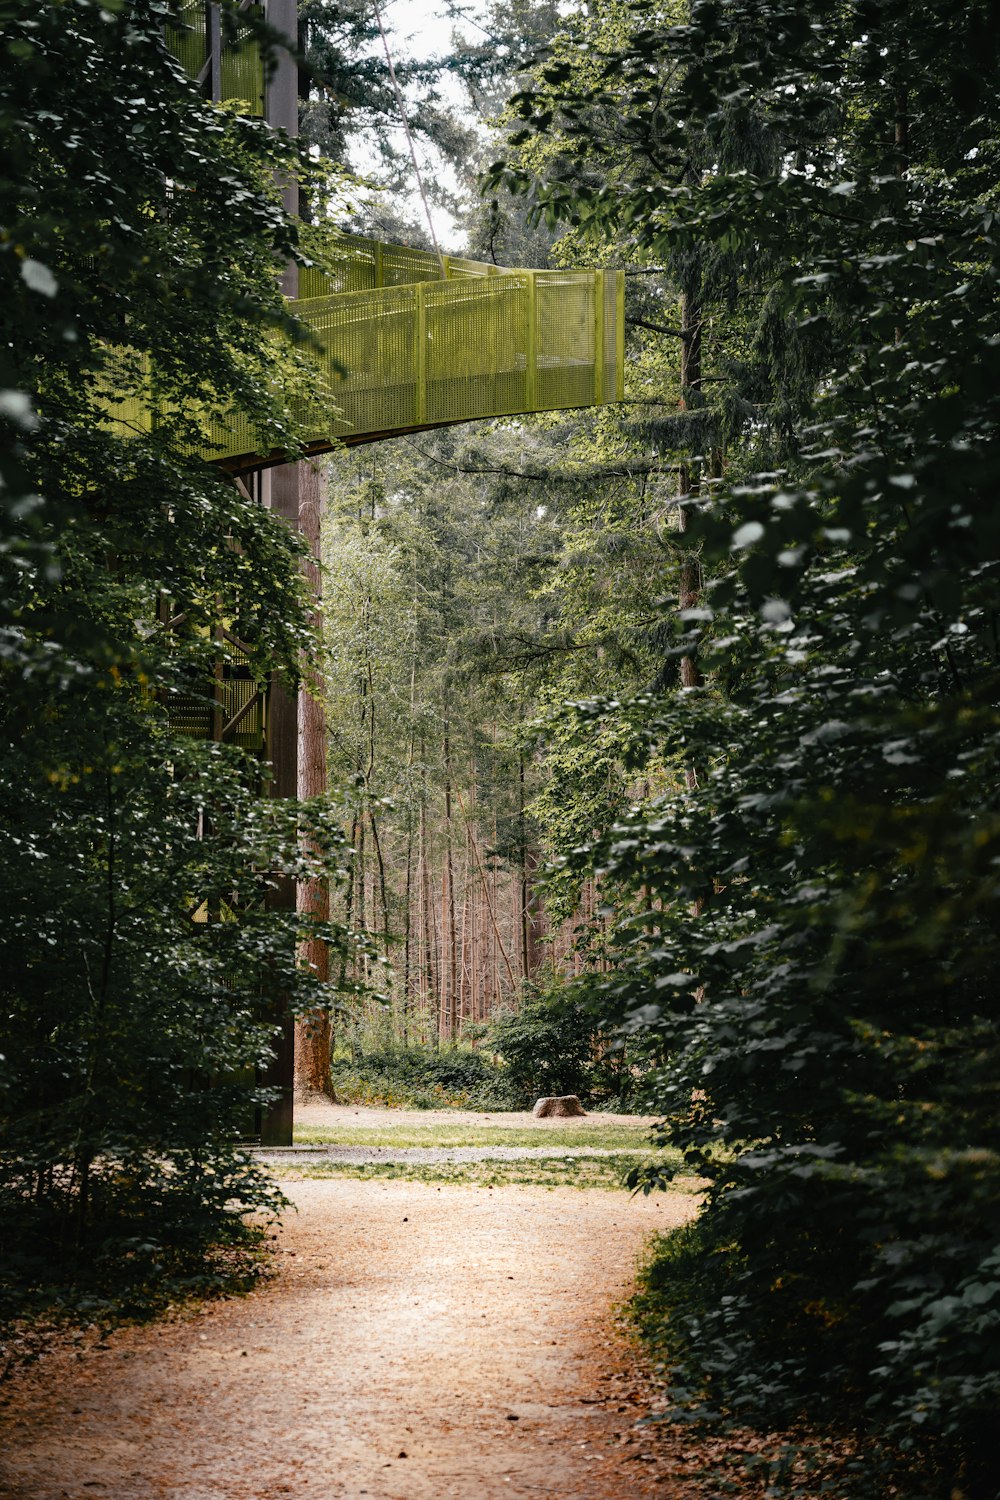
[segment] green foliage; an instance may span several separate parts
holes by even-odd
[[[670,269],[686,305],[717,309],[723,269],[742,346],[713,338],[706,366],[744,407],[689,390],[684,421],[649,428],[651,441],[685,461],[686,546],[698,546],[706,588],[696,603],[663,618],[664,676],[643,696],[574,707],[559,750],[604,742],[623,724],[631,750],[623,771],[654,782],[632,810],[565,857],[567,870],[599,876],[610,913],[609,973],[595,984],[610,1019],[659,1041],[665,1059],[653,1092],[668,1138],[711,1183],[706,1210],[670,1297],[669,1338],[678,1389],[704,1412],[768,1424],[801,1416],[866,1428],[924,1472],[914,1492],[992,1497],[998,1490],[991,1434],[1000,1382],[996,1353],[1000,1179],[995,1092],[1000,1053],[995,1007],[1000,672],[996,644],[1000,542],[994,498],[998,409],[996,98],[983,89],[998,45],[986,6],[842,6],[695,3],[683,26],[642,4],[595,64],[583,18],[566,68],[522,101],[524,117],[583,146],[580,159],[541,185],[539,201]],[[697,682],[682,693],[662,691],[685,656]],[[620,124],[606,146],[592,121],[614,109]],[[659,767],[686,772],[656,789]]]
[[[185,713],[211,714],[216,664],[263,687],[273,670],[293,679],[309,640],[296,546],[287,530],[209,467],[184,455],[205,404],[244,409],[276,448],[295,448],[296,414],[272,368],[273,331],[286,325],[277,274],[296,250],[297,230],[280,205],[275,174],[300,171],[299,157],[261,121],[207,105],[169,50],[162,8],[136,3],[32,6],[5,0],[0,80],[0,133],[10,169],[0,185],[0,420],[3,443],[0,650],[0,864],[2,1039],[0,1070],[0,1254],[10,1290],[5,1316],[25,1297],[108,1297],[117,1278],[131,1299],[156,1300],[155,1285],[212,1275],[210,1245],[247,1243],[243,1209],[276,1207],[281,1200],[234,1145],[263,1099],[255,1077],[272,1055],[275,1004],[315,1005],[313,981],[295,967],[296,918],[270,910],[278,880],[338,871],[344,838],[330,808],[287,812],[259,800],[262,767],[254,756],[180,734]],[[154,380],[161,417],[153,431],[122,434],[105,421],[110,409]]]
[[[568,987],[546,993],[531,985],[517,1010],[503,1013],[486,1026],[476,1028],[481,1033],[479,1049],[463,1046],[400,1045],[394,1041],[364,1047],[353,1054],[334,1058],[331,1073],[334,1094],[340,1102],[420,1108],[469,1108],[487,1110],[522,1110],[531,1107],[539,1096],[574,1093],[591,1105],[628,1110],[641,1103],[643,1077],[648,1065],[649,1046],[611,1044],[598,1017]]]
[[[354,155],[364,176],[371,178],[373,156],[377,163],[379,184],[392,198],[362,207],[357,217],[363,230],[387,242],[429,247],[424,217],[400,206],[401,196],[413,190],[412,169],[408,151],[399,139],[399,107],[372,7],[329,0],[300,0],[297,9],[299,46],[302,54],[299,78],[299,128],[303,141],[329,159],[346,165]],[[396,76],[407,103],[407,123],[414,138],[437,160],[461,171],[474,145],[473,133],[456,111],[441,84],[448,74],[468,71],[460,56],[421,58],[401,54],[391,18],[387,17]],[[441,180],[442,173],[430,171],[426,185],[432,200],[455,212],[455,197]],[[315,214],[309,198],[302,206],[310,218]]]
[[[341,1102],[425,1109],[452,1108],[506,1109],[506,1092],[502,1076],[489,1056],[465,1046],[435,1047],[420,1044],[398,1045],[391,1042],[381,1047],[370,1048],[363,1055],[334,1057],[330,1076],[336,1099]]]
[[[586,1104],[629,1110],[643,1103],[643,1076],[648,1068],[649,1046],[631,1047],[621,1038],[610,1038],[601,1017],[588,1003],[584,985],[562,985],[546,990],[533,985],[526,986],[518,1010],[498,1017],[487,1029],[487,1043],[502,1059],[506,1091],[517,1108],[529,1108],[538,1097],[575,1094]]]
[[[353,925],[364,927],[393,952],[392,1022],[401,1041],[454,1031],[471,1020],[472,1000],[455,1008],[447,960],[440,963],[434,946],[458,937],[465,900],[478,904],[479,943],[500,929],[504,958],[495,950],[489,996],[476,999],[477,1016],[500,995],[512,998],[523,962],[522,932],[512,913],[511,884],[524,878],[533,853],[534,827],[523,806],[533,787],[534,768],[519,744],[519,727],[532,709],[529,684],[503,679],[506,638],[540,613],[529,592],[550,552],[555,529],[545,514],[525,515],[523,497],[509,486],[503,470],[524,458],[525,434],[512,428],[476,433],[477,447],[470,456],[458,430],[380,445],[372,454],[333,461],[324,549],[328,680],[329,769],[333,780],[356,787],[357,878],[347,895]],[[431,910],[450,858],[455,894],[454,930],[448,912]],[[367,1053],[381,1014],[360,1041]]]
[[[564,994],[538,994],[526,994],[517,1012],[497,1019],[490,1028],[490,1042],[503,1059],[512,1090],[523,1107],[529,1107],[540,1095],[587,1094],[588,1068],[593,1048],[594,1021],[578,1001]]]
[[[327,996],[295,962],[295,945],[304,928],[293,914],[268,910],[267,894],[276,877],[333,871],[344,837],[327,807],[289,807],[261,800],[239,751],[180,743],[120,686],[109,690],[99,726],[104,743],[79,744],[80,729],[96,728],[82,712],[69,726],[60,715],[5,757],[0,774],[3,931],[0,937],[0,1000],[5,1018],[0,1171],[1,1255],[8,1315],[24,1298],[108,1296],[117,1278],[124,1300],[148,1302],[199,1280],[199,1262],[217,1241],[237,1245],[246,1238],[233,1210],[276,1208],[282,1200],[235,1144],[254,1131],[254,1106],[269,1101],[255,1076],[271,1055],[276,996],[304,1009],[327,1003]],[[337,948],[344,934],[323,930]]]

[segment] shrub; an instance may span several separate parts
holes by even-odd
[[[451,1046],[439,1049],[424,1045],[401,1046],[389,1044],[371,1050],[359,1057],[339,1057],[332,1062],[331,1079],[335,1095],[342,1102],[417,1108],[464,1108],[503,1109],[517,1106],[510,1103],[503,1073],[488,1055],[465,1046]]]
[[[519,1107],[528,1107],[540,1096],[575,1094],[591,1106],[634,1108],[641,1099],[643,1079],[648,1065],[648,1042],[644,1051],[629,1051],[629,1041],[608,1031],[575,987],[557,984],[547,989],[531,986],[519,1010],[499,1017],[487,1031],[489,1045],[501,1057],[508,1091]]]

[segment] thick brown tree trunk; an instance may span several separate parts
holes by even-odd
[[[326,790],[326,729],[322,695],[322,679],[319,673],[303,684],[299,696],[299,726],[297,784],[299,801],[323,795]],[[295,1023],[295,1093],[300,1100],[330,1093],[331,1020],[328,1010],[319,1010]],[[312,618],[318,632],[320,624],[320,529],[322,509],[322,480],[318,469],[304,463],[300,467],[300,529],[313,555],[304,567],[316,600]],[[325,878],[298,882],[296,910],[317,922],[328,922],[330,913],[329,881]],[[321,983],[329,983],[329,952],[327,943],[319,937],[310,937],[300,945],[299,961],[310,966]]]
[[[532,978],[539,965],[539,945],[542,933],[542,921],[539,898],[534,879],[539,863],[538,852],[528,841],[525,795],[525,764],[523,754],[519,759],[519,823],[521,864],[519,925],[523,976],[526,980]]]
[[[284,996],[277,1004],[272,1016],[275,1026],[275,1055],[259,1075],[260,1084],[277,1093],[274,1102],[260,1113],[260,1144],[280,1146],[292,1144],[294,1083],[294,1021]],[[271,767],[270,796],[290,800],[297,797],[298,695],[288,692],[277,674],[273,675],[268,696],[266,757]],[[295,530],[299,519],[301,465],[284,465],[267,474],[261,486],[267,507]],[[272,881],[266,900],[270,909],[286,912],[296,909],[296,883],[292,877],[278,876]],[[291,291],[285,284],[286,295],[295,296],[293,267]]]
[[[700,406],[702,385],[702,308],[696,291],[686,290],[681,299],[681,323],[682,335],[680,377],[682,409]],[[683,556],[679,584],[679,609],[683,611],[696,606],[700,598],[702,582],[700,560],[690,551]],[[679,531],[687,531],[688,511],[688,498],[697,494],[700,486],[699,475],[696,465],[681,464],[679,475]],[[680,662],[680,679],[684,689],[700,686],[701,677],[694,659],[685,653]],[[686,770],[687,785],[693,790],[697,785],[697,774],[692,766]]]
[[[446,930],[448,987],[448,1000],[445,1006],[444,1024],[452,1041],[457,1037],[458,1012],[457,1003],[457,943],[452,820],[452,780],[450,738],[447,730],[444,737],[445,786],[444,798],[445,806],[446,863],[445,872],[445,909],[442,915]]]
[[[409,1040],[409,1018],[411,1006],[411,996],[413,961],[412,945],[413,927],[411,906],[412,902],[413,872],[413,829],[411,821],[407,830],[403,911],[404,926],[403,943],[403,964],[400,1020],[403,1046],[407,1047]]]

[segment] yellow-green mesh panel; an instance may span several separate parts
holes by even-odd
[[[260,48],[248,23],[240,16],[235,16],[235,37],[230,37],[223,28],[220,68],[220,91],[222,100],[241,100],[248,104],[253,115],[263,116],[265,112],[265,73]],[[179,24],[167,22],[169,47],[191,78],[196,81],[203,73],[208,57],[207,0],[179,0],[176,11]],[[262,15],[262,6],[256,4],[244,10],[256,16]]]
[[[203,698],[178,694],[169,696],[166,700],[169,722],[172,733],[196,739],[210,739],[212,735],[212,712],[210,704]]]
[[[508,414],[528,409],[527,361],[526,356],[530,276],[514,274],[496,278],[431,284],[421,290],[426,311],[422,371],[425,393],[424,420],[430,423],[453,421],[458,410],[472,417]]]
[[[595,365],[597,308],[595,304],[595,272],[536,272],[536,409],[550,410],[588,405],[602,399]]]
[[[264,90],[265,84],[263,60],[253,32],[244,20],[237,18],[235,39],[229,42],[223,34],[220,76],[221,96],[223,100],[241,100],[249,104],[252,115],[263,116],[265,111]],[[262,9],[256,5],[251,8],[254,15],[259,15]]]
[[[503,272],[465,261],[444,281],[436,257],[353,237],[338,243],[340,275],[309,278],[305,284],[342,285],[422,270],[428,275],[405,286],[376,286],[299,300],[289,305],[315,335],[321,388],[332,398],[325,406],[297,412],[315,448],[339,438],[356,441],[419,427],[527,412],[587,406],[620,399],[622,383],[621,273],[546,271]],[[205,456],[213,459],[266,457],[259,437],[242,414],[218,414],[211,424]],[[148,430],[151,422],[148,394],[143,401],[144,381],[125,380],[134,393],[116,405],[113,374],[105,381],[109,420],[126,430]]]
[[[248,676],[235,675],[224,679],[220,686],[222,730],[243,710],[247,710],[234,729],[225,734],[226,742],[250,751],[264,752],[264,706],[263,697],[258,695],[258,685]]]
[[[168,24],[168,37],[170,49],[192,79],[197,79],[206,61],[207,49],[207,14],[204,0],[181,0],[176,9],[180,25]]]
[[[381,432],[417,425],[418,305],[414,286],[340,295],[291,304],[322,344],[321,367],[345,416],[332,424],[331,435],[341,435],[351,431]],[[339,362],[347,374],[339,377],[334,367]]]
[[[334,242],[329,252],[330,270],[324,271],[314,267],[299,269],[299,297],[306,299],[344,292],[374,289],[384,286],[409,285],[425,281],[481,279],[504,274],[502,268],[454,256],[444,256],[441,261],[431,252],[404,247],[384,245],[364,236],[344,235]]]
[[[153,405],[150,388],[148,354],[125,347],[104,350],[104,365],[95,381],[93,393],[97,407],[103,414],[101,421],[122,436],[146,435],[153,429]]]
[[[447,277],[454,279],[479,279],[504,274],[505,269],[489,263],[480,263],[456,256],[445,256]]]
[[[381,257],[381,285],[385,287],[397,287],[425,281],[439,280],[441,276],[441,263],[433,253],[394,245],[383,245]]]
[[[378,247],[375,242],[361,237],[345,237],[334,244],[331,253],[332,270],[328,273],[316,268],[299,268],[299,299],[312,299],[336,294],[374,289],[379,283],[377,277],[377,259]]]
[[[220,412],[208,428],[208,445],[205,450],[205,456],[214,460],[221,460],[228,456],[259,452],[263,452],[265,447],[258,432],[242,413]]]

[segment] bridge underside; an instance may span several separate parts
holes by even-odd
[[[306,460],[399,437],[422,434],[483,419],[476,415],[431,423],[366,432],[348,432],[339,437],[309,441],[295,457]],[[287,464],[290,457],[285,450],[274,449],[267,453],[260,452],[226,456],[215,460],[218,468],[235,477],[247,476]],[[531,413],[505,413],[512,417]],[[575,408],[558,408],[562,410],[571,410]]]

